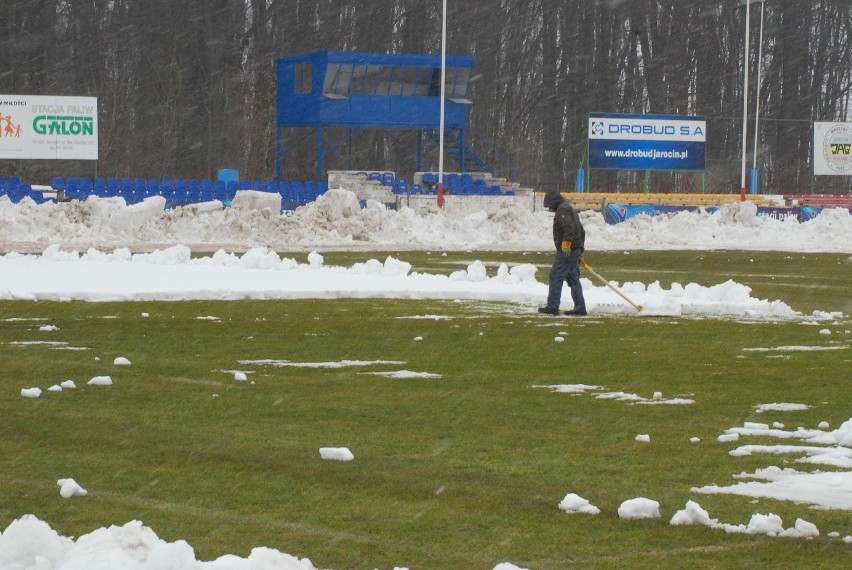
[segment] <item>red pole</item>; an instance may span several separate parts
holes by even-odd
[[[444,199],[443,194],[443,183],[442,179],[440,179],[438,185],[438,193],[437,204],[439,208],[443,208]]]

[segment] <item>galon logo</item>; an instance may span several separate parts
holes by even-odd
[[[825,161],[829,168],[838,173],[852,173],[852,128],[846,124],[837,124],[828,130],[823,139],[822,150]]]
[[[21,125],[14,122],[12,115],[4,115],[0,114],[0,138],[6,137],[9,138],[20,138],[22,131]]]

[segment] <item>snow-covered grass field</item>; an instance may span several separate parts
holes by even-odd
[[[580,319],[542,317],[534,312],[536,298],[506,303],[464,292],[439,298],[346,298],[268,300],[90,302],[0,301],[0,490],[0,568],[17,570],[29,547],[43,549],[42,569],[101,557],[109,568],[180,569],[201,568],[244,570],[266,558],[267,568],[453,568],[678,567],[843,567],[852,547],[852,428],[849,397],[852,342],[848,289],[848,254],[665,252],[590,254],[588,261],[608,278],[654,280],[712,285],[730,278],[750,286],[756,299],[780,300],[794,314],[766,315],[751,297],[740,301],[739,313],[718,315],[716,309],[686,317],[640,317],[606,312]],[[450,273],[482,257],[490,278],[499,263],[545,265],[548,257],[517,252],[484,256],[462,253],[401,255],[419,271]],[[24,516],[30,512],[65,537],[86,537],[71,545]],[[369,255],[329,254],[325,264],[363,262]],[[356,277],[327,272],[329,291],[342,280]],[[293,562],[256,546],[311,559]],[[106,530],[137,519],[160,537],[133,525]]]

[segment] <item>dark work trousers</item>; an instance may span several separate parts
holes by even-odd
[[[549,291],[547,302],[547,308],[559,309],[563,282],[567,283],[570,288],[574,309],[585,309],[585,302],[580,277],[579,260],[584,250],[580,248],[570,250],[570,254],[565,254],[561,249],[557,249],[549,277]]]

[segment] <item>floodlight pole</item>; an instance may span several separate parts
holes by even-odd
[[[743,62],[744,66],[743,99],[743,115],[742,138],[741,197],[741,202],[745,202],[746,188],[746,163],[747,141],[747,122],[748,100],[748,85],[750,30],[750,6],[751,0],[746,0],[745,36]]]
[[[444,125],[445,103],[445,78],[446,56],[446,21],[447,1],[443,0],[441,46],[440,101],[439,134],[439,158],[438,181],[438,195],[437,204],[439,208],[443,208],[444,201],[443,190],[443,174],[444,152]]]
[[[757,164],[758,150],[759,128],[760,95],[762,64],[762,51],[765,2],[761,0],[761,7],[758,56],[757,67],[757,74],[755,123],[754,144],[753,161],[752,176],[751,193],[756,194],[758,190],[758,171]]]

